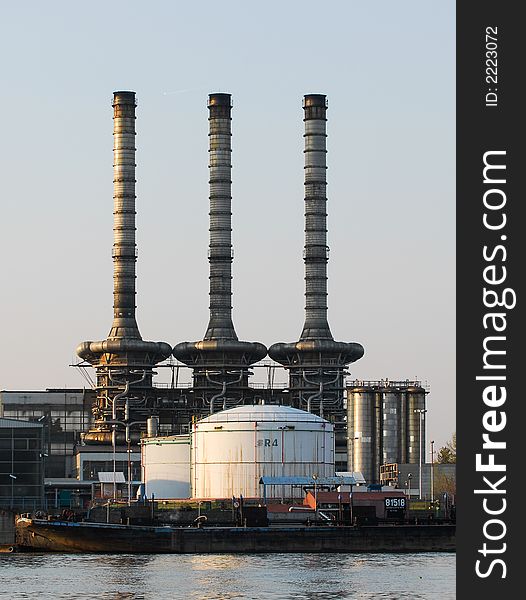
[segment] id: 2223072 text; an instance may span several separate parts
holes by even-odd
[[[486,89],[485,102],[487,107],[496,107],[498,104],[498,51],[497,53],[498,45],[498,27],[486,27],[485,44],[486,53],[485,54],[485,73],[486,75],[485,80],[487,85]]]

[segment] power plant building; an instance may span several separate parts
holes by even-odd
[[[75,472],[75,447],[80,441],[81,434],[89,429],[91,421],[92,411],[95,395],[93,390],[68,388],[69,389],[52,389],[36,391],[0,391],[0,416],[9,419],[25,420],[37,423],[42,427],[42,447],[45,476],[49,478],[73,477]]]
[[[39,423],[13,419],[0,418],[0,508],[9,508],[21,511],[29,511],[37,509],[43,504],[44,488],[43,424]]]
[[[49,419],[44,435],[49,435],[47,476],[66,477],[75,472],[78,478],[95,481],[100,473],[113,469],[130,473],[135,486],[142,474],[148,496],[164,497],[227,498],[236,495],[259,497],[261,476],[332,477],[336,471],[362,472],[367,483],[379,483],[381,465],[391,463],[419,463],[425,444],[425,390],[419,382],[347,382],[348,367],[365,355],[361,343],[335,341],[328,322],[327,165],[327,96],[307,93],[303,100],[304,140],[304,222],[305,322],[298,341],[273,343],[268,350],[273,369],[282,367],[289,374],[287,387],[253,385],[250,380],[254,367],[268,355],[264,344],[239,340],[232,319],[232,149],[231,138],[232,100],[230,94],[215,93],[208,96],[209,146],[209,322],[202,340],[171,344],[143,340],[136,319],[136,100],[134,91],[116,91],[113,100],[113,320],[107,339],[82,342],[77,349],[81,367],[92,366],[96,374],[95,389],[76,394],[77,390],[66,390],[67,408],[43,410],[27,414],[20,408],[13,412],[11,395],[24,392],[1,392],[5,417]],[[160,387],[154,383],[155,367],[161,363],[175,370],[192,369],[192,385]],[[63,458],[57,459],[58,430],[65,430]],[[281,495],[284,491],[268,487],[267,494]],[[155,431],[147,432],[147,423],[156,422]]]

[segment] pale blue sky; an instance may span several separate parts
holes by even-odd
[[[1,313],[0,389],[41,389],[58,386],[83,386],[83,380],[71,364],[77,343],[87,339],[104,339],[112,319],[112,91],[125,89],[137,91],[138,265],[138,322],[144,339],[176,342],[201,339],[208,321],[208,245],[207,93],[221,91],[233,94],[233,165],[234,321],[239,338],[270,343],[297,340],[303,324],[303,127],[301,101],[304,93],[324,93],[328,95],[329,299],[329,321],[336,340],[362,342],[367,354],[350,369],[357,379],[419,378],[430,383],[428,437],[443,445],[454,429],[455,332],[454,293],[455,72],[454,55],[454,1],[303,2],[225,2],[46,2],[2,3],[0,22],[2,136],[0,146],[2,202],[0,248]]]

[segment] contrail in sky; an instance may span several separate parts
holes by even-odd
[[[206,88],[201,87],[199,88],[191,88],[173,91],[167,92],[163,92],[163,95],[166,96],[172,95],[185,93],[193,91],[201,91],[205,89]]]

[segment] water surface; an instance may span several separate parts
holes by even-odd
[[[39,599],[168,600],[172,599],[193,600],[343,600],[347,599],[368,600],[449,600],[455,598],[455,553],[420,553],[416,554],[270,554],[260,555],[208,554],[196,555],[8,554],[0,554],[0,599]]]

